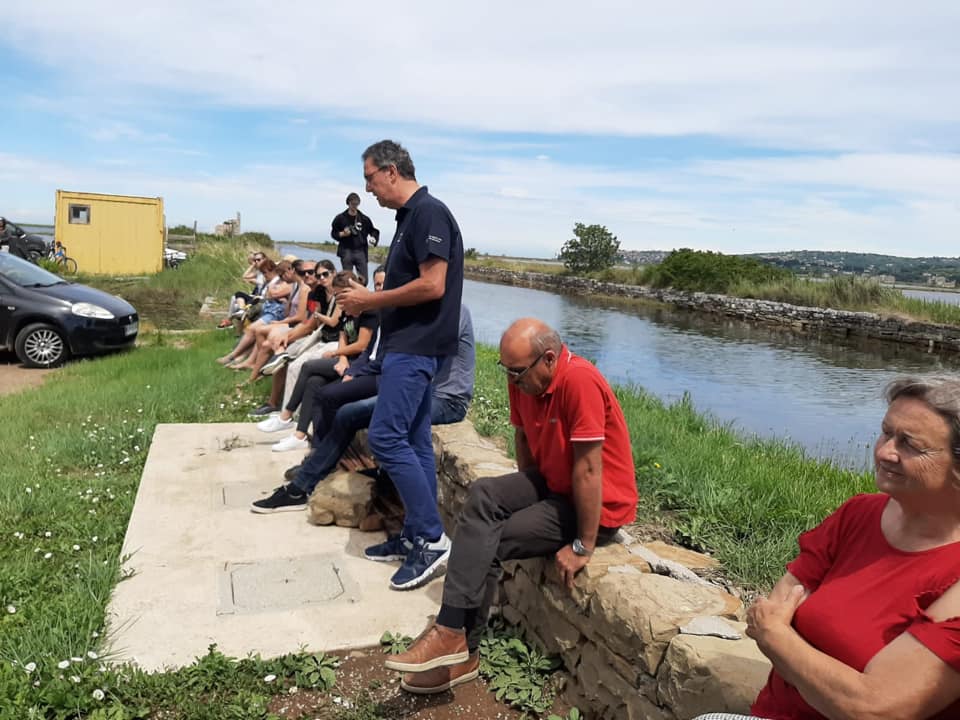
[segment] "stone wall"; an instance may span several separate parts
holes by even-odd
[[[561,655],[568,673],[567,698],[591,718],[641,720],[686,720],[707,711],[745,713],[767,677],[770,665],[751,640],[743,636],[743,605],[737,598],[695,576],[688,568],[711,564],[711,558],[660,543],[646,544],[614,544],[597,550],[589,565],[579,574],[572,594],[562,585],[549,558],[509,563],[500,588],[500,611],[507,620],[520,626],[549,652]],[[514,472],[516,467],[492,441],[479,437],[470,423],[434,427],[435,447],[438,459],[438,494],[444,521],[451,529],[473,482],[480,477]]]
[[[908,321],[867,312],[858,312],[799,306],[770,301],[740,298],[708,293],[692,293],[605,282],[585,278],[561,276],[541,273],[512,271],[486,267],[467,266],[467,276],[475,279],[504,284],[545,289],[566,294],[597,295],[656,301],[688,310],[718,314],[745,320],[787,327],[804,333],[825,334],[841,337],[861,337],[917,345],[927,349],[960,352],[960,327]]]

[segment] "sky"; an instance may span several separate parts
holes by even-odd
[[[194,223],[203,231],[240,211],[245,230],[265,231],[278,240],[321,241],[351,190],[362,194],[362,210],[389,233],[395,219],[363,189],[361,152],[383,137],[399,141],[412,153],[419,182],[452,208],[467,246],[483,252],[535,257],[555,257],[577,222],[605,225],[627,250],[690,248],[735,253],[815,249],[956,257],[960,211],[960,3],[949,1],[672,2],[488,2],[344,3],[248,0],[148,3],[117,1],[4,0],[0,55],[0,214],[19,222],[52,223],[56,189],[164,197],[168,225]]]

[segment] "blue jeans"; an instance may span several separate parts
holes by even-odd
[[[305,460],[293,483],[297,489],[308,494],[312,493],[318,483],[334,470],[343,454],[349,446],[356,432],[369,426],[377,400],[377,395],[368,398],[345,404],[336,411],[328,431],[319,442],[314,444],[313,450]],[[431,404],[431,425],[439,425],[460,422],[466,416],[466,407],[462,400],[456,399],[434,397]]]
[[[389,352],[383,361],[378,397],[368,433],[369,448],[381,466],[388,474],[396,487],[405,508],[404,536],[411,539],[421,538],[430,541],[440,538],[443,528],[437,505],[437,477],[431,431],[431,383],[439,365],[439,357]]]

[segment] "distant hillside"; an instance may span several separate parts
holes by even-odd
[[[960,258],[940,257],[918,257],[914,258],[865,253],[825,251],[791,251],[774,253],[759,253],[746,256],[788,269],[802,275],[823,276],[846,274],[877,276],[893,276],[897,282],[937,285],[949,285],[960,280]]]

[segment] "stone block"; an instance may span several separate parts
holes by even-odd
[[[655,674],[669,642],[678,632],[678,626],[699,615],[715,615],[728,616],[732,606],[739,606],[739,600],[716,588],[678,581],[667,577],[650,574],[631,575],[625,574],[612,575],[608,573],[599,583],[589,605],[589,621],[584,628],[584,633],[594,641],[604,643],[614,652],[626,658],[638,657],[640,668],[651,675]]]
[[[370,511],[372,503],[374,480],[366,475],[341,471],[336,471],[318,484],[308,501],[308,521],[316,525],[329,525],[334,524],[344,527],[359,527]]]
[[[670,707],[678,717],[689,718],[708,712],[723,712],[749,715],[749,707],[765,683],[771,667],[769,660],[760,652],[755,642],[751,639],[729,640],[706,636],[678,635],[671,642],[658,672],[658,693],[660,703]]]
[[[677,562],[694,571],[710,569],[719,567],[719,561],[707,555],[691,550],[668,544],[661,541],[644,542],[644,546],[666,560]]]

